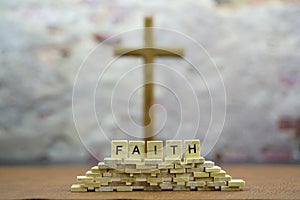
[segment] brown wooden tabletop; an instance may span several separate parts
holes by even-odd
[[[233,178],[241,178],[246,181],[246,185],[242,191],[234,192],[212,191],[188,191],[181,192],[177,191],[149,192],[102,192],[70,193],[70,186],[76,182],[76,176],[84,174],[91,166],[12,166],[4,166],[0,167],[0,199],[29,199],[33,198],[52,199],[158,199],[247,199],[300,199],[300,165],[223,165],[222,168],[226,170]]]

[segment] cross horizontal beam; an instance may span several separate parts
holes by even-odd
[[[184,54],[184,49],[182,48],[174,48],[156,47],[144,47],[140,48],[128,47],[118,47],[118,46],[114,48],[114,54],[117,55],[136,56],[141,56],[145,57],[147,55],[159,56],[163,56],[182,57]]]

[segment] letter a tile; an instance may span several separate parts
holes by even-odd
[[[129,141],[129,158],[140,159],[144,159],[145,155],[145,141]]]

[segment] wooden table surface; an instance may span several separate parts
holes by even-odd
[[[33,198],[52,199],[157,199],[222,199],[300,199],[300,165],[224,165],[223,168],[234,178],[243,178],[246,182],[246,186],[243,191],[233,192],[211,191],[193,191],[175,192],[171,191],[155,192],[106,192],[70,193],[70,186],[76,182],[76,176],[84,174],[91,166],[12,166],[4,166],[0,167],[0,199],[29,199]]]

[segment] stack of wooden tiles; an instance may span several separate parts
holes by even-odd
[[[184,141],[184,159],[182,158],[181,141],[167,140],[166,145],[165,158],[163,151],[163,141],[147,141],[147,153],[145,153],[145,145],[144,141],[112,141],[112,158],[106,158],[96,166],[92,167],[84,176],[77,176],[78,183],[72,185],[71,192],[85,192],[92,191],[99,192],[122,191],[163,191],[167,190],[180,191],[209,191],[213,190],[230,191],[238,191],[246,184],[242,179],[234,179],[218,166],[211,161],[206,161],[200,154],[200,140],[188,140]]]

